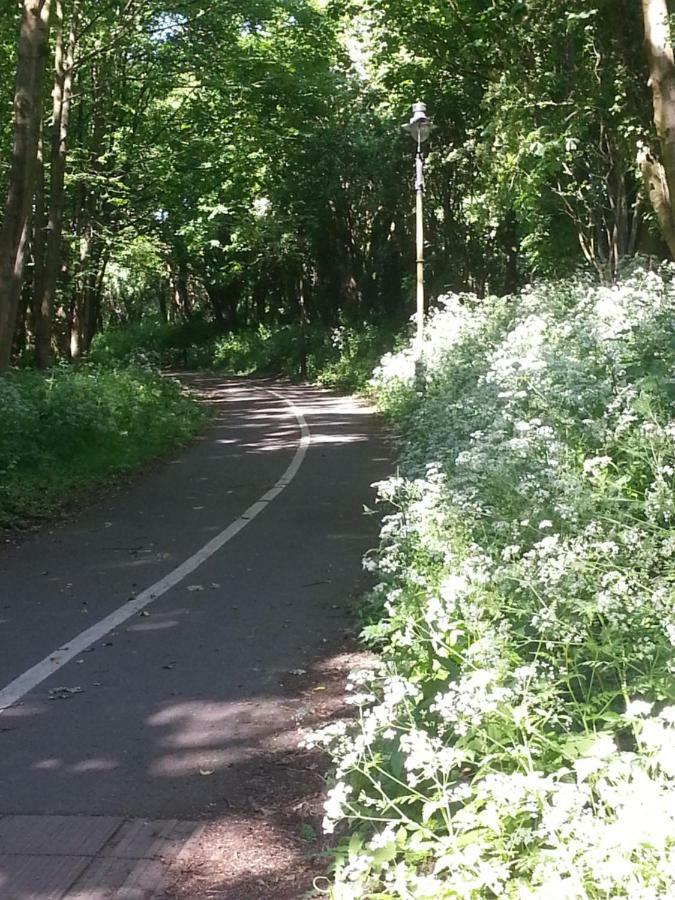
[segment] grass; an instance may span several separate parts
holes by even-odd
[[[17,528],[53,516],[82,498],[95,487],[106,484],[116,477],[134,472],[151,460],[165,455],[188,440],[203,427],[209,415],[207,410],[187,394],[177,382],[139,367],[110,369],[93,366],[58,369],[47,376],[31,371],[11,372],[0,378],[0,408],[2,412],[2,428],[0,432],[0,528]]]

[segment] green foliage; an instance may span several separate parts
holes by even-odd
[[[373,369],[383,354],[399,343],[399,338],[384,326],[365,325],[360,327],[337,326],[331,333],[330,348],[325,351],[321,362],[314,365],[316,378],[321,384],[342,389],[363,391],[369,389],[369,384]]]
[[[362,390],[366,388],[374,363],[381,355],[383,348],[393,345],[393,339],[386,331],[367,326],[356,328],[341,326],[330,331],[319,327],[308,327],[304,337],[308,378],[327,386],[348,390]],[[288,326],[270,330],[263,327],[219,339],[213,346],[212,365],[217,369],[236,372],[240,374],[263,373],[281,373],[292,377],[299,374],[301,337],[298,327]]]
[[[345,822],[351,834],[338,855],[335,900],[477,898],[665,898],[675,892],[675,483],[674,362],[675,268],[654,272],[636,269],[610,289],[583,277],[530,287],[519,296],[480,302],[475,296],[448,296],[428,324],[426,391],[415,393],[411,348],[385,358],[373,382],[382,402],[405,433],[401,475],[379,486],[387,509],[379,550],[365,561],[379,579],[369,603],[365,638],[382,654],[379,666],[352,676],[355,723],[334,725],[311,740],[330,747],[336,761],[335,782],[325,809],[328,831]]]
[[[15,60],[16,38],[18,27],[18,8],[16,4],[2,6],[0,10],[0,59],[4,60],[0,71],[0,197],[5,194],[5,178],[7,169],[11,156],[11,135],[10,128],[12,117]]]
[[[161,323],[148,318],[143,321],[107,329],[97,334],[92,344],[90,359],[96,365],[134,364],[139,363],[143,365],[184,368],[208,366],[209,356],[209,344],[213,341],[216,330],[213,325],[201,318],[195,318],[187,323]]]
[[[11,373],[0,378],[0,406],[3,412],[3,426],[0,432],[0,527],[13,526],[51,514],[70,505],[94,485],[126,472],[188,440],[204,423],[209,415],[175,381],[155,375],[145,368],[106,369],[87,365],[77,369],[57,369],[48,377],[29,371]]]
[[[559,273],[576,265],[580,244],[585,257],[603,275],[614,275],[619,258],[635,253],[644,213],[638,211],[641,180],[635,163],[639,141],[649,139],[650,107],[639,74],[643,66],[641,7],[630,0],[578,0],[574,2],[531,0],[516,12],[512,3],[497,3],[497,18],[506,36],[496,49],[500,61],[487,89],[485,137],[479,149],[480,166],[491,176],[486,180],[483,198],[488,216],[510,205],[520,225],[523,251],[533,272]]]
[[[62,356],[79,324],[84,354],[96,329],[133,325],[147,318],[178,323],[202,317],[215,322],[218,331],[254,335],[259,325],[274,332],[305,318],[329,328],[385,320],[402,326],[414,295],[413,146],[400,127],[416,98],[426,99],[435,124],[428,149],[425,215],[427,282],[432,297],[449,290],[472,290],[480,296],[516,290],[534,274],[568,275],[583,260],[606,280],[614,277],[621,259],[640,250],[660,254],[662,247],[649,237],[649,213],[636,168],[637,147],[651,143],[651,103],[646,81],[640,5],[632,0],[358,0],[266,0],[122,4],[82,0],[75,91],[68,147],[63,278],[54,323]],[[9,157],[11,66],[0,77],[0,182]],[[0,14],[0,47],[11,61],[17,21],[17,6]],[[45,147],[51,144],[49,121],[45,123]],[[65,0],[66,22],[75,7]],[[18,334],[17,350],[30,335]]]
[[[137,362],[168,367],[211,369],[232,374],[281,374],[294,378],[300,376],[301,364],[302,329],[293,323],[272,328],[261,325],[218,336],[215,325],[196,318],[185,324],[161,324],[147,320],[136,325],[107,330],[97,335],[92,346],[91,359],[98,364],[132,363]],[[364,390],[379,358],[396,343],[391,329],[371,325],[353,326],[341,325],[331,329],[316,325],[307,325],[304,330],[307,377],[324,385],[347,390]]]

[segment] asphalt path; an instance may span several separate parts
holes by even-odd
[[[124,488],[113,491],[70,520],[0,549],[0,818],[22,816],[102,816],[200,821],[225,815],[234,800],[247,792],[246,773],[253,757],[264,755],[291,727],[288,704],[283,702],[283,679],[338,650],[344,639],[348,604],[361,582],[361,556],[376,540],[376,520],[363,511],[375,498],[371,485],[389,472],[387,445],[378,421],[366,406],[315,388],[251,380],[225,380],[203,376],[194,381],[218,409],[212,426],[193,445]],[[127,619],[109,629],[97,625],[121,610]],[[78,645],[72,642],[83,633],[95,636]],[[19,697],[8,689],[19,684]]]

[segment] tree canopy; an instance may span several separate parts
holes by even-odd
[[[87,353],[97,329],[150,316],[187,320],[199,314],[226,331],[250,324],[296,321],[302,316],[329,326],[341,321],[402,321],[411,311],[414,269],[413,149],[401,127],[414,100],[425,99],[436,125],[428,150],[426,213],[428,281],[432,296],[448,289],[502,293],[515,290],[535,274],[565,274],[583,263],[610,280],[624,257],[640,252],[668,255],[671,215],[667,188],[670,154],[650,93],[672,74],[672,51],[668,30],[660,55],[652,28],[645,55],[643,17],[664,15],[662,0],[538,0],[173,0],[24,0],[0,11],[0,157],[0,190],[11,197],[17,128],[11,100],[33,94],[36,128],[26,131],[21,162],[30,196],[25,209],[5,207],[0,258],[20,279],[9,287],[1,282],[0,365],[29,353],[44,367],[57,355],[76,358]],[[22,72],[19,27],[41,14],[50,28],[45,51],[36,50],[32,73]]]

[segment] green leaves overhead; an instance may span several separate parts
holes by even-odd
[[[639,7],[633,0],[190,0],[82,0],[69,153],[63,291],[65,319],[82,254],[94,251],[102,294],[100,324],[107,321],[110,273],[137,235],[153,245],[165,274],[144,302],[130,280],[133,316],[141,318],[162,294],[169,315],[188,315],[170,293],[180,281],[192,307],[218,319],[224,302],[231,311],[228,321],[273,324],[298,318],[301,282],[308,318],[334,325],[343,313],[357,321],[408,318],[412,307],[414,255],[413,147],[401,129],[415,100],[425,99],[436,126],[428,147],[425,226],[428,287],[432,297],[449,288],[489,292],[515,291],[533,272],[564,272],[586,262],[604,278],[613,276],[623,256],[662,249],[650,236],[648,207],[634,163],[639,144],[649,145],[650,114]],[[0,47],[11,57],[17,21],[15,10],[0,12]],[[0,116],[0,181],[9,155],[9,120]],[[9,112],[11,68],[0,71],[0,101]],[[67,21],[75,0],[63,0]]]

